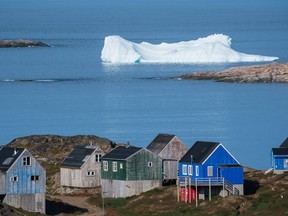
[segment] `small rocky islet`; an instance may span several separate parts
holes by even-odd
[[[47,47],[50,46],[44,43],[39,41],[35,41],[29,40],[19,39],[21,40],[0,40],[0,48],[12,48],[29,47]]]
[[[275,63],[277,62],[269,64],[261,65],[245,66],[233,67],[229,69],[219,72],[196,72],[185,74],[180,76],[181,79],[204,80],[214,80],[220,82],[248,83],[288,83],[288,63]]]

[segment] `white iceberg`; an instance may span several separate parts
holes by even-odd
[[[104,46],[101,55],[102,62],[117,63],[133,63],[137,62],[156,63],[216,63],[239,62],[256,62],[273,61],[278,59],[278,57],[274,57],[257,55],[252,55],[239,52],[236,51],[231,48],[231,37],[221,34],[215,34],[204,38],[200,38],[196,40],[185,41],[176,43],[170,43],[152,44],[147,42],[135,43],[116,35],[105,37]]]

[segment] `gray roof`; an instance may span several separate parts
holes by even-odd
[[[72,151],[65,159],[61,165],[61,167],[74,168],[80,168],[87,160],[98,148],[94,146],[76,146]]]
[[[128,158],[142,149],[143,148],[132,146],[128,146],[126,147],[120,146],[112,150],[101,158],[101,160],[106,159],[111,159],[124,160],[128,159]]]
[[[218,142],[209,142],[197,141],[187,152],[180,160],[179,162],[188,162],[190,163],[192,158],[192,163],[197,163],[202,164],[213,151],[213,150],[221,144]]]
[[[287,137],[285,141],[284,139],[284,141],[280,146],[280,148],[288,148],[288,139]]]
[[[154,139],[147,147],[148,150],[158,155],[171,141],[175,136],[176,135],[168,134],[163,134],[159,133]]]
[[[6,147],[2,147],[0,150],[0,171],[5,172],[10,168],[23,152],[26,149],[22,148]]]
[[[273,155],[283,156],[287,155],[285,156],[288,156],[288,148],[272,148]]]

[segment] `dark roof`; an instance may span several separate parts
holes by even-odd
[[[168,134],[163,134],[159,133],[154,139],[147,147],[148,150],[158,155],[170,142],[175,136],[176,135]]]
[[[112,150],[101,158],[101,160],[104,159],[112,159],[125,160],[137,152],[142,149],[142,148],[131,146],[126,147],[120,146]]]
[[[209,142],[197,141],[187,152],[180,160],[179,162],[191,162],[191,155],[192,157],[192,163],[199,163],[199,164],[203,163],[206,159],[220,143],[218,142]]]
[[[284,139],[284,141],[280,146],[280,148],[288,148],[288,139],[287,137],[285,141]]]
[[[288,148],[272,148],[273,155],[287,155],[288,157]]]
[[[65,159],[62,164],[61,167],[76,168],[80,168],[92,154],[95,150],[96,152],[97,147],[93,146],[76,146],[72,151]]]
[[[2,147],[0,150],[0,171],[6,172],[14,163],[19,157],[23,152],[26,149],[22,148],[6,147]]]

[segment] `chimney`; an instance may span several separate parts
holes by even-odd
[[[14,157],[17,153],[17,149],[18,148],[14,147],[14,151],[13,155]]]

